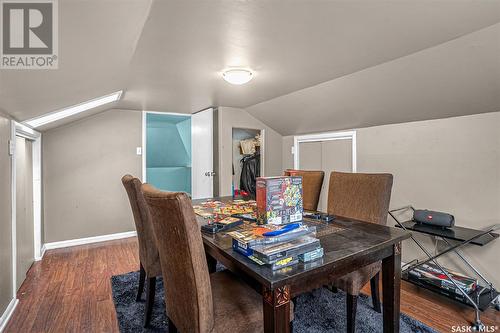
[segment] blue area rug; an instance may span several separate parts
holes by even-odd
[[[145,301],[135,302],[139,275],[138,271],[111,277],[112,292],[121,333],[136,332],[167,332],[163,284],[160,277],[157,282],[155,304],[150,327],[145,330],[142,326]],[[333,293],[324,288],[304,294],[297,298],[295,310],[295,318],[293,324],[293,332],[300,333],[345,332],[346,322],[345,296],[343,292]],[[382,332],[382,315],[373,310],[370,297],[360,294],[358,301],[356,323],[356,332],[364,332],[369,333]],[[421,333],[435,333],[436,331],[420,322],[402,313],[400,321],[401,325],[400,333],[416,332]]]

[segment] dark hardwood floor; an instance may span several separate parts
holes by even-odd
[[[18,297],[20,302],[4,332],[118,332],[116,316],[113,301],[111,295],[110,276],[138,270],[137,240],[133,238],[48,251],[42,261],[35,263],[31,268],[25,281],[19,290]],[[466,325],[474,318],[472,309],[443,298],[407,283],[403,282],[401,296],[401,311],[442,332],[451,332],[452,325]],[[490,309],[482,314],[482,319],[486,325],[500,325],[500,312]],[[362,291],[369,293],[369,283]]]

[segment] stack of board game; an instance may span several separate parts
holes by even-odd
[[[267,265],[274,270],[294,265],[300,261],[309,262],[321,258],[324,254],[319,240],[315,236],[317,227],[302,224],[303,216],[302,177],[261,177],[257,179],[256,188],[256,197],[257,225],[247,230],[235,231],[227,233],[233,238],[232,245],[234,250],[246,256],[260,265]]]
[[[408,273],[408,279],[423,284],[439,288],[444,293],[449,294],[459,299],[465,299],[465,297],[461,291],[453,284],[441,270],[440,268],[432,264],[428,263],[429,264],[424,264],[412,269]],[[450,275],[460,288],[469,294],[475,291],[477,287],[477,280],[447,269],[445,268],[446,272]]]
[[[275,270],[296,264],[300,261],[305,262],[309,262],[323,257],[323,251],[319,239],[315,238],[316,228],[313,226],[300,225],[300,227],[277,236],[273,236],[267,237],[262,234],[270,231],[277,230],[274,226],[269,229],[265,227],[256,227],[245,230],[232,231],[227,233],[232,237],[232,246],[234,250],[246,256],[255,262],[260,265],[267,265],[273,270]]]
[[[235,251],[244,255],[259,265],[267,265],[273,270],[288,267],[301,262],[307,263],[323,257],[323,250],[319,241],[316,237],[316,226],[303,225],[302,177],[270,177],[257,179],[257,190],[256,201],[233,200],[232,202],[223,202],[215,200],[208,200],[198,205],[193,206],[195,213],[206,220],[207,225],[202,227],[202,231],[214,233],[223,232],[232,237],[232,246]]]

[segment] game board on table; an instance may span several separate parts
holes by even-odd
[[[224,223],[224,221],[230,221],[232,216],[236,216],[243,219],[252,221],[256,219],[256,202],[253,200],[246,201],[242,200],[234,200],[230,202],[224,202],[216,200],[208,200],[193,206],[194,212],[208,221],[209,223],[214,222]]]

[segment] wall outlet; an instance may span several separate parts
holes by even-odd
[[[138,155],[142,155],[142,147],[136,147],[136,154]]]

